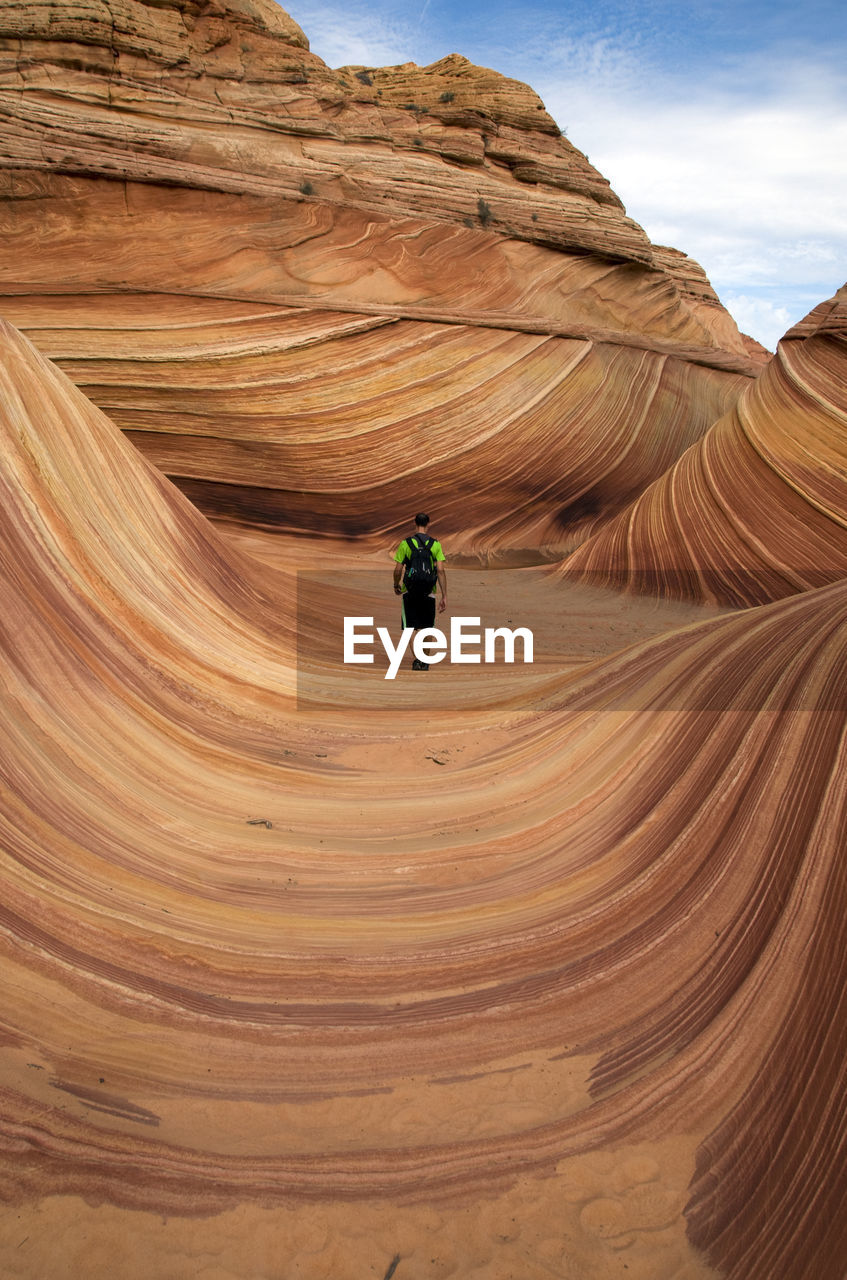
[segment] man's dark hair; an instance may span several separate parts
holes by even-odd
[[[415,525],[426,527],[430,521],[429,515],[425,513],[420,513],[415,516]]]

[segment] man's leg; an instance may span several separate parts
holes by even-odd
[[[415,657],[413,649],[415,636],[420,628],[414,626],[412,640],[410,647],[413,657],[412,670],[416,670],[429,669]],[[406,603],[406,592],[401,597],[401,625],[402,629],[406,629],[410,624],[410,620],[407,616]]]
[[[427,616],[426,625],[429,630],[435,626],[436,611],[436,600],[434,595],[428,597],[427,602]],[[421,662],[421,669],[427,671],[430,669],[430,664],[426,662]]]
[[[413,626],[412,642],[410,646],[413,654],[412,669],[429,671],[429,664],[418,659],[414,654],[414,640],[419,630],[430,628],[434,626],[435,616],[435,598],[431,597],[421,600],[417,598],[410,602],[408,610],[405,592],[401,600],[401,613],[403,628]]]
[[[412,641],[409,647],[413,657],[412,665],[412,670],[428,669],[414,656],[414,640],[419,628],[415,627],[413,631]],[[405,603],[405,599],[401,597],[401,626],[404,631],[409,624],[406,614]]]
[[[428,665],[420,661],[417,657],[413,657],[412,670],[428,670]],[[414,628],[411,646],[410,646],[414,655],[414,641],[419,629],[420,628]]]

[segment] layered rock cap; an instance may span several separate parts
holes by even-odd
[[[493,227],[516,238],[651,263],[651,246],[641,229],[626,218],[608,183],[562,135],[536,95],[525,86],[452,55],[429,67],[331,70],[311,52],[299,26],[271,0],[239,4],[72,1],[68,3],[0,6],[6,121],[3,168],[165,183],[191,189],[319,199],[373,211],[410,214]],[[398,155],[405,170],[398,182]]]

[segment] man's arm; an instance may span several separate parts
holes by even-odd
[[[447,602],[446,571],[442,561],[437,562],[437,570],[438,584],[440,589],[439,612],[443,612],[446,608]]]
[[[395,553],[394,574],[393,581],[395,594],[402,594],[402,590],[401,583],[405,574],[406,562],[409,553],[407,541],[403,540],[399,545]]]

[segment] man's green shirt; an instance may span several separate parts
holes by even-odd
[[[404,539],[399,545],[395,553],[394,558],[395,562],[404,563],[411,559],[412,551],[408,539]],[[439,541],[434,539],[429,551],[433,562],[435,564],[446,559],[441,545]],[[402,584],[402,592],[406,590],[405,584]]]

